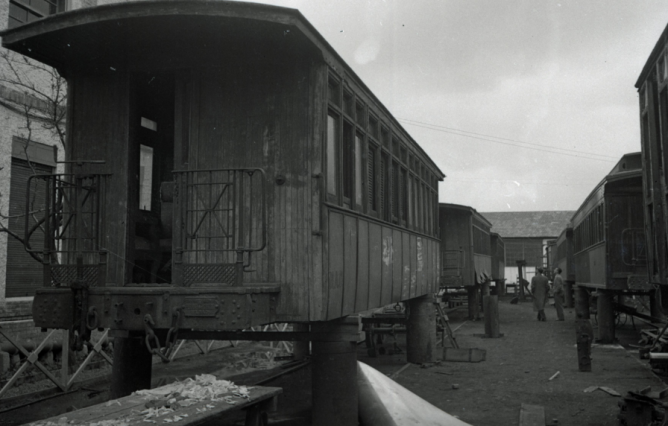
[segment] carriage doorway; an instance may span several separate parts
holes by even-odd
[[[131,107],[130,111],[134,177],[132,200],[131,219],[134,223],[134,240],[131,244],[132,262],[132,283],[171,283],[171,251],[172,209],[171,189],[172,175],[174,168],[174,79],[173,73],[135,73],[132,77]]]

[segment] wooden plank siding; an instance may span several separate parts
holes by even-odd
[[[328,280],[329,284],[327,293],[328,307],[326,319],[333,319],[356,312],[372,309],[424,295],[437,290],[437,264],[434,260],[437,256],[439,244],[437,240],[409,231],[381,224],[352,212],[329,208],[327,216],[329,221],[327,242],[329,257]]]
[[[311,177],[314,152],[308,149],[313,133],[309,118],[312,105],[309,87],[312,72],[310,64],[297,56],[294,61],[288,61],[279,69],[265,69],[269,65],[241,62],[222,67],[201,69],[194,75],[196,92],[190,98],[199,102],[191,108],[200,112],[192,118],[188,155],[190,170],[250,167],[261,167],[266,171],[267,247],[263,251],[253,254],[251,272],[245,274],[244,282],[277,282],[285,285],[279,297],[277,316],[284,320],[305,320],[309,314],[309,285],[312,274],[310,266],[315,255],[311,246],[313,240],[311,219],[313,211],[311,203],[314,192],[312,185],[318,185]],[[257,222],[251,226],[257,232],[262,224]],[[279,176],[286,181],[281,185],[276,183]],[[262,196],[256,192],[254,198]]]

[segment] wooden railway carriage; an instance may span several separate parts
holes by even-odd
[[[454,204],[440,203],[439,208],[439,225],[441,236],[441,288],[445,290],[459,288],[465,289],[468,293],[469,317],[478,317],[478,291],[481,285],[489,282],[492,278],[492,256],[490,230],[492,225],[472,207]]]
[[[157,2],[131,2],[72,11],[2,32],[5,47],[55,67],[68,81],[67,175],[35,177],[31,185],[47,187],[46,241],[43,253],[45,287],[36,292],[33,316],[38,327],[75,328],[83,335],[89,328],[110,327],[118,337],[155,331],[157,337],[178,330],[180,338],[230,338],[230,332],[272,322],[311,323],[310,340],[326,339],[328,329],[341,338],[343,330],[320,322],[434,293],[439,285],[438,184],[445,176],[314,28],[295,10],[247,3],[194,0]]]
[[[668,25],[654,47],[635,85],[639,92],[641,139],[643,175],[643,200],[645,223],[645,233],[648,244],[647,263],[648,272],[651,282],[659,285],[659,305],[665,313],[668,311],[668,183],[666,172],[668,165]]]
[[[573,286],[575,282],[575,273],[573,255],[573,229],[570,225],[562,231],[556,241],[556,247],[554,253],[554,267],[558,267],[562,270],[561,275],[565,285],[565,302],[567,307],[573,307],[574,303],[573,294]]]
[[[642,174],[640,153],[625,154],[611,171],[591,193],[574,215],[572,219],[573,233],[573,253],[575,282],[580,289],[598,290],[598,310],[599,338],[604,341],[612,341],[614,337],[614,320],[613,297],[637,292],[645,294],[652,289],[647,280],[645,237],[642,210]]]

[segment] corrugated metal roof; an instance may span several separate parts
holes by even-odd
[[[575,211],[536,211],[532,212],[490,212],[480,213],[493,224],[491,231],[499,234],[504,238],[557,238],[563,230],[567,226]]]

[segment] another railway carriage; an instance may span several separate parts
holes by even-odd
[[[598,310],[599,338],[603,341],[614,341],[614,315],[613,300],[615,296],[634,294],[635,293],[646,294],[652,289],[647,280],[645,239],[642,206],[642,174],[640,153],[625,154],[612,170],[590,194],[572,218],[574,278],[584,300],[587,296],[586,290],[596,290],[598,295]]]
[[[441,203],[439,207],[439,224],[441,236],[441,288],[446,290],[459,288],[464,289],[468,292],[469,302],[469,315],[474,318],[478,316],[478,294],[483,284],[489,283],[493,276],[492,271],[492,253],[490,231],[492,225],[472,207],[460,205]]]
[[[133,2],[75,10],[2,32],[3,46],[54,67],[69,80],[67,174],[34,177],[31,186],[43,188],[46,213],[38,219],[48,234],[41,255],[45,280],[34,301],[34,321],[41,328],[74,328],[82,339],[91,328],[109,327],[117,337],[114,368],[127,375],[140,362],[134,345],[150,335],[153,352],[168,350],[174,338],[269,339],[238,331],[274,321],[305,324],[307,332],[275,338],[313,340],[314,358],[326,354],[335,344],[344,345],[331,356],[354,356],[357,323],[348,331],[343,316],[435,293],[439,285],[438,184],[445,175],[365,85],[297,10],[248,3],[192,0],[156,2]],[[352,381],[336,391],[326,364],[314,377],[315,424],[357,424]],[[146,374],[116,385],[116,394],[130,391]],[[331,393],[342,394],[340,406],[329,409],[317,402],[332,399]],[[335,367],[354,375],[354,364],[346,360]],[[490,226],[483,221],[476,229],[487,234]],[[489,239],[486,235],[485,256],[489,257]]]
[[[668,25],[654,47],[635,85],[639,93],[641,139],[643,175],[643,200],[645,223],[645,233],[648,244],[647,257],[647,266],[650,282],[659,285],[659,304],[665,314],[668,310],[668,178],[665,171],[668,166]]]
[[[572,308],[574,304],[573,286],[575,282],[575,272],[573,256],[573,229],[570,225],[562,231],[556,241],[556,247],[554,253],[554,267],[558,267],[562,270],[561,274],[565,287],[565,302],[567,307]]]

